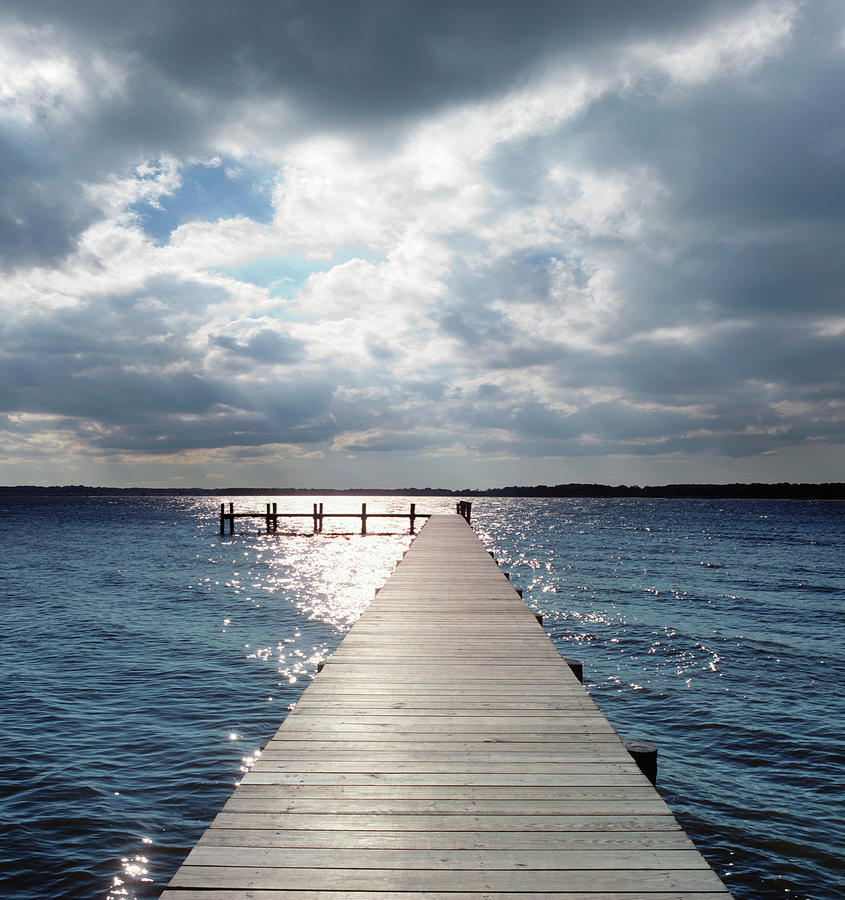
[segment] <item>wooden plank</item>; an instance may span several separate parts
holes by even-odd
[[[644,778],[638,784],[583,786],[578,784],[561,786],[538,784],[527,786],[509,784],[512,776],[507,776],[492,785],[477,786],[456,780],[451,784],[441,785],[438,778],[433,784],[397,784],[377,778],[370,779],[364,783],[324,783],[326,779],[298,784],[276,783],[274,773],[265,774],[257,773],[257,780],[243,781],[234,796],[246,801],[251,798],[311,798],[347,800],[447,800],[543,802],[564,801],[602,801],[621,798],[627,801],[654,801],[654,791]]]
[[[449,785],[473,788],[502,787],[523,789],[530,787],[541,789],[545,797],[551,796],[550,789],[562,788],[571,797],[570,786],[610,787],[623,786],[648,787],[645,777],[637,771],[610,772],[602,765],[590,771],[577,771],[569,773],[480,772],[475,774],[463,767],[461,772],[422,773],[366,772],[345,773],[329,772],[282,772],[264,767],[257,771],[246,774],[241,781],[241,787],[266,786],[312,786],[323,787],[334,786],[359,788],[364,786],[381,788],[388,785],[395,787],[412,788],[429,792],[430,785],[442,789]]]
[[[510,831],[540,833],[584,831],[589,832],[632,832],[651,833],[659,831],[681,831],[678,823],[665,807],[656,814],[621,814],[617,812],[604,815],[577,810],[569,814],[532,814],[524,812],[517,816],[502,814],[459,814],[453,815],[427,814],[374,814],[348,813],[340,811],[305,814],[277,810],[268,813],[233,810],[228,803],[211,824],[213,828],[233,828],[237,827],[278,829],[290,832],[312,830],[324,832],[366,830],[374,833],[399,831],[414,832],[442,831],[458,834],[470,831],[481,835],[491,832]]]
[[[208,890],[166,890],[161,896],[161,900],[350,900],[350,896],[356,900],[466,900],[476,895],[465,892],[441,891],[396,891],[344,890],[340,891],[287,889],[277,888],[258,892],[244,889]],[[554,891],[542,892],[542,900],[634,900],[630,892],[603,891],[599,899],[594,891]],[[716,892],[697,892],[693,898],[687,890],[664,892],[650,892],[643,896],[651,900],[725,900],[730,896],[723,890]],[[537,893],[485,891],[477,896],[485,900],[540,900]]]
[[[279,811],[308,814],[325,814],[392,815],[396,814],[459,815],[474,812],[483,815],[517,816],[526,815],[667,815],[667,806],[656,794],[654,799],[596,799],[548,800],[447,798],[393,798],[389,797],[355,798],[331,798],[276,796],[247,796],[238,790],[224,807],[233,812],[268,812]]]
[[[170,883],[170,887],[264,890],[284,886],[289,890],[313,889],[318,884],[322,889],[353,891],[370,890],[415,890],[472,892],[503,891],[526,891],[543,892],[566,887],[570,890],[597,893],[611,891],[634,893],[646,899],[651,891],[685,890],[692,893],[705,891],[716,892],[723,885],[711,870],[673,870],[635,869],[486,871],[437,869],[423,870],[352,868],[300,868],[191,866],[183,864]]]
[[[591,778],[602,779],[597,783],[605,783],[601,773],[617,776],[641,776],[635,764],[613,763],[595,760],[586,753],[580,761],[561,763],[554,758],[544,762],[476,762],[453,759],[449,760],[433,759],[428,761],[376,760],[370,757],[366,760],[338,760],[302,757],[285,760],[267,760],[256,775],[267,773],[289,773],[304,777],[320,774],[349,775],[357,774],[376,777],[400,778],[407,783],[410,776],[428,776],[441,775],[447,782],[464,776],[455,772],[458,763],[463,773],[484,778],[506,774],[517,776],[541,775],[550,782],[560,784],[555,778],[559,776],[579,776],[579,783],[589,784]],[[478,779],[470,778],[471,783],[479,783]],[[249,783],[246,776],[243,781]]]
[[[315,743],[304,740],[271,741],[260,754],[261,766],[270,766],[275,761],[301,760],[362,762],[361,752],[366,749],[366,759],[376,762],[384,761],[415,762],[437,761],[454,765],[463,761],[469,763],[500,762],[520,765],[534,762],[577,763],[581,764],[618,762],[631,763],[631,757],[620,744],[587,740],[566,743],[556,742],[540,745],[518,741],[461,743],[445,745],[441,742],[421,742],[410,746],[394,741],[343,741]]]
[[[366,849],[497,850],[501,849],[595,851],[607,848],[615,851],[644,849],[677,850],[694,850],[694,845],[682,830],[645,832],[637,831],[540,831],[482,832],[476,831],[454,832],[430,831],[318,830],[227,827],[219,826],[208,829],[199,841],[199,845],[217,847],[245,847]]]
[[[163,893],[162,900],[272,900],[276,898],[412,898],[512,900],[540,896],[562,900],[681,900],[726,900],[730,895],[677,824],[666,804],[635,766],[616,735],[523,602],[463,520],[455,516],[431,516],[390,579],[304,693]]]
[[[593,849],[514,850],[510,849],[483,850],[423,849],[410,848],[396,849],[372,848],[366,849],[328,848],[228,846],[201,844],[193,848],[186,861],[187,866],[229,867],[301,868],[420,869],[436,869],[486,872],[520,870],[550,871],[563,870],[689,870],[707,869],[707,864],[695,849],[672,850],[603,848]]]

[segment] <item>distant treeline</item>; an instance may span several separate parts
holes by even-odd
[[[184,488],[98,487],[79,485],[51,486],[0,486],[0,495],[124,496],[225,496],[238,495],[249,496],[284,495],[431,496],[604,498],[702,498],[725,499],[802,499],[845,500],[845,482],[811,484],[782,482],[781,483],[681,484],[658,486],[637,486],[570,483],[557,485],[511,486],[498,488],[455,490],[429,487],[423,488],[410,487],[393,489],[373,488],[330,489],[320,488],[247,488],[237,487],[206,489],[200,488]]]

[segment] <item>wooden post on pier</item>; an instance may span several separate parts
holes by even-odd
[[[410,525],[409,530],[412,535],[415,531],[415,503],[410,503],[410,515],[409,517],[410,521]]]
[[[365,536],[367,532],[366,527],[367,512],[366,511],[366,503],[362,503],[362,507],[361,518],[362,522],[361,527],[361,534]]]
[[[225,532],[225,524],[227,520],[229,524],[229,534],[233,535],[235,531],[234,510],[233,503],[229,503],[229,511],[227,515],[225,508],[225,503],[221,503],[220,516],[220,533],[222,536]]]
[[[323,508],[323,502],[319,502],[319,532],[322,533],[323,531],[323,519],[324,515]]]
[[[318,511],[318,505],[315,501],[313,504],[313,531],[315,535],[318,533],[319,516]]]
[[[266,507],[265,521],[266,525],[266,531],[268,534],[277,532],[278,524],[278,520],[277,503],[273,503],[267,502]]]

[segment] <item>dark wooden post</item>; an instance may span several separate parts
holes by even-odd
[[[415,503],[411,503],[410,506],[410,533],[414,534],[415,526]]]
[[[271,531],[271,505],[269,501],[266,504],[266,516],[265,514],[266,532],[269,534]]]
[[[313,522],[313,533],[316,534],[318,533],[318,504],[315,502],[313,502],[312,510]]]
[[[565,658],[564,660],[572,672],[583,685],[583,665],[581,660],[573,658]]]
[[[220,510],[220,535],[224,535],[225,531],[225,503],[221,503]]]
[[[649,780],[653,785],[656,784],[657,772],[657,756],[658,752],[656,746],[649,741],[638,739],[623,739],[623,744],[625,748],[630,754],[641,771]]]
[[[277,531],[278,521],[277,504],[275,501],[272,506],[273,526],[273,532],[276,533]]]
[[[361,534],[364,535],[367,533],[366,526],[366,520],[367,516],[366,509],[366,503],[362,503],[362,508],[361,517],[362,519]]]
[[[234,535],[235,531],[235,527],[234,506],[233,502],[230,502],[229,507],[229,534]]]
[[[324,514],[323,509],[324,505],[322,501],[319,504],[319,532],[322,533],[323,531],[323,520]]]

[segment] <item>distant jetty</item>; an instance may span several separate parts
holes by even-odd
[[[427,487],[379,488],[325,488],[263,487],[191,488],[169,487],[112,487],[77,485],[51,486],[20,485],[16,486],[0,486],[0,496],[137,496],[404,496],[540,497],[559,498],[773,499],[816,500],[845,500],[845,482],[805,483],[774,483],[680,484],[649,486],[572,483],[552,485],[516,486],[482,489],[452,489]]]

